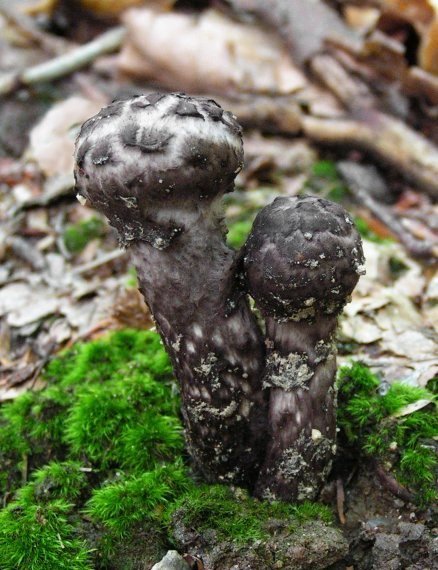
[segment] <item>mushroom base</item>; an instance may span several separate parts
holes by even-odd
[[[270,435],[265,463],[256,486],[256,494],[266,499],[294,501],[308,500],[316,498],[327,478],[336,449],[336,390],[335,385],[336,363],[333,335],[336,325],[336,318],[322,317],[317,323],[301,322],[279,323],[270,318],[266,322],[269,347],[263,386],[270,388],[269,407],[269,427]]]
[[[253,487],[264,455],[267,427],[267,410],[261,384],[265,354],[262,336],[245,295],[239,288],[235,278],[237,253],[225,244],[221,219],[210,210],[185,213],[185,230],[162,251],[145,242],[136,242],[130,247],[137,268],[140,288],[150,308],[173,365],[181,390],[183,415],[188,449],[197,469],[208,482],[224,482]]]

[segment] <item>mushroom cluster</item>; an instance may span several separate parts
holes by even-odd
[[[129,246],[137,270],[140,287],[169,354],[180,386],[187,445],[195,467],[207,480],[245,485],[262,497],[292,500],[317,496],[328,470],[335,446],[335,352],[333,338],[337,318],[359,278],[363,257],[360,239],[347,213],[339,206],[317,198],[281,198],[261,211],[241,253],[228,247],[220,204],[222,195],[233,190],[235,177],[243,165],[242,132],[234,117],[211,100],[183,95],[154,93],[112,103],[82,125],[76,144],[75,178],[78,195],[106,215],[124,245]],[[253,297],[266,322],[266,338],[249,306],[248,293]]]

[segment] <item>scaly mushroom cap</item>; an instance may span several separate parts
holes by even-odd
[[[292,320],[313,319],[321,314],[336,315],[342,310],[363,271],[364,262],[361,239],[348,213],[339,205],[320,198],[307,196],[290,198],[280,197],[260,212],[256,218],[250,235],[245,246],[245,267],[250,293],[265,316],[283,322]]]
[[[84,123],[77,138],[75,176],[78,195],[90,201],[94,207],[104,213],[119,233],[123,244],[135,239],[144,240],[157,247],[165,246],[166,239],[171,239],[181,228],[169,226],[166,237],[159,226],[163,211],[170,209],[180,210],[198,208],[225,192],[232,190],[234,178],[242,167],[243,157],[241,129],[232,114],[223,110],[214,100],[194,98],[181,94],[164,94],[155,93],[114,102]]]

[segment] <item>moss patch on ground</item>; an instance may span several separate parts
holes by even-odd
[[[52,361],[43,372],[48,386],[39,392],[29,392],[0,408],[0,494],[6,507],[0,511],[0,568],[35,570],[64,568],[85,569],[105,566],[109,553],[117,548],[117,544],[143,516],[146,522],[154,518],[144,516],[171,499],[174,493],[185,491],[191,482],[180,459],[184,446],[181,423],[178,416],[179,401],[170,363],[159,338],[155,333],[128,330],[115,333],[106,338],[75,346]]]
[[[342,430],[348,444],[360,449],[363,454],[376,460],[388,471],[395,475],[398,481],[415,494],[416,501],[423,506],[434,503],[438,498],[438,456],[436,442],[438,435],[438,419],[436,394],[429,390],[398,383],[393,384],[382,394],[380,379],[365,366],[355,362],[352,366],[342,367],[339,372],[338,425]]]
[[[201,485],[191,489],[180,497],[167,509],[166,516],[170,517],[179,511],[183,512],[183,523],[187,526],[201,531],[206,530],[212,530],[216,532],[218,540],[232,540],[239,544],[244,544],[252,541],[268,539],[270,535],[267,528],[267,522],[273,519],[280,521],[286,521],[289,531],[294,532],[299,525],[310,520],[320,520],[329,524],[333,522],[333,515],[330,508],[322,504],[307,502],[297,505],[278,502],[271,503],[257,500],[252,498],[242,489],[233,490],[221,485]]]
[[[253,499],[241,490],[231,490],[221,485],[196,485],[184,460],[184,445],[179,410],[179,399],[169,360],[156,333],[125,330],[91,342],[77,345],[61,354],[48,365],[43,373],[48,385],[39,392],[31,391],[0,407],[0,499],[4,506],[0,511],[0,569],[5,570],[120,568],[127,570],[151,566],[173,544],[172,521],[176,513],[184,513],[184,523],[200,530],[212,529],[220,538],[247,545],[268,537],[268,520],[286,521],[292,533],[300,523],[310,520],[330,521],[332,515],[327,507],[312,503],[297,506],[280,503],[270,504]],[[340,373],[340,424],[353,445],[359,445],[364,453],[378,453],[385,459],[394,456],[392,441],[398,442],[397,460],[392,463],[402,482],[409,477],[424,502],[432,498],[432,479],[418,463],[425,460],[431,473],[436,465],[427,445],[435,425],[429,407],[399,418],[395,415],[405,406],[431,396],[429,392],[396,385],[384,397],[378,394],[378,381],[366,368],[355,366]]]
[[[106,225],[104,221],[96,216],[92,216],[86,220],[81,221],[75,224],[71,224],[67,226],[64,232],[63,239],[66,248],[72,253],[78,253],[83,250],[88,243],[92,240],[101,237],[105,234]]]
[[[250,498],[242,491],[238,500],[226,486],[196,486],[183,460],[184,446],[179,410],[179,399],[169,360],[156,333],[126,330],[114,333],[105,338],[74,346],[51,361],[43,373],[48,385],[41,391],[27,393],[0,407],[0,496],[5,506],[0,512],[0,568],[7,570],[122,568],[126,570],[143,567],[156,562],[172,543],[172,517],[177,510],[189,504],[193,524],[212,528],[222,536],[247,543],[267,535],[263,525],[269,517],[287,519],[291,527],[300,521],[315,518],[329,520],[329,509],[318,505],[269,505]]]

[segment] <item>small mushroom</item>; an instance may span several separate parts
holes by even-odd
[[[121,243],[129,247],[137,270],[140,287],[172,361],[175,373],[180,383],[183,414],[189,451],[198,469],[208,481],[222,481],[252,487],[264,453],[267,411],[261,386],[265,350],[262,337],[236,276],[237,253],[225,244],[225,229],[219,207],[222,194],[233,190],[235,177],[242,166],[243,155],[241,130],[234,117],[211,100],[176,94],[166,95],[156,93],[111,103],[83,125],[77,140],[75,176],[77,193],[105,215],[118,232]]]
[[[285,198],[281,196],[258,214],[244,249],[244,266],[249,291],[266,322],[267,355],[263,386],[269,390],[269,438],[266,459],[256,486],[256,494],[266,498],[293,501],[315,498],[327,477],[335,451],[336,437],[336,390],[335,385],[336,363],[335,333],[338,317],[362,273],[363,257],[361,239],[350,217],[341,206],[316,197]]]

